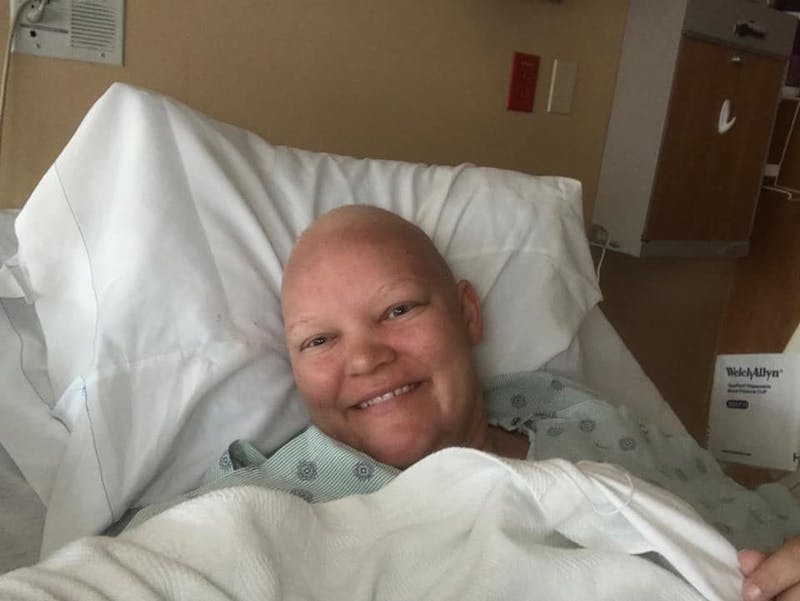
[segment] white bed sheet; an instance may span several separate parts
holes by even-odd
[[[48,374],[45,339],[34,306],[22,298],[9,298],[0,293],[0,384],[0,443],[41,499],[46,503],[67,438],[67,432],[62,424],[52,418],[53,393]],[[13,226],[18,211],[4,210],[0,212],[0,266],[15,254],[17,246]],[[0,271],[0,288],[5,281],[6,294],[11,290],[14,279],[8,271]]]
[[[38,558],[44,524],[45,508],[33,488],[27,483],[14,462],[0,444],[0,574],[17,568],[35,563]]]
[[[38,560],[46,508],[39,497],[46,497],[57,466],[58,451],[66,438],[61,432],[47,430],[50,426],[42,423],[52,404],[52,394],[46,372],[46,355],[43,336],[33,307],[20,298],[0,298],[0,574]],[[0,263],[16,252],[16,240],[13,230],[13,222],[19,211],[1,210],[0,215]],[[21,462],[29,476],[30,482],[24,477],[17,464],[2,445],[3,436],[23,439]],[[0,296],[8,296],[13,287],[7,273],[0,272]],[[26,434],[41,425],[52,435],[43,437],[43,447],[36,446],[36,437]]]

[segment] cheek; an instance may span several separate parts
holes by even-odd
[[[462,362],[471,360],[472,349],[463,332],[444,321],[439,321],[433,324],[421,324],[397,342],[406,352],[434,368],[454,367]]]
[[[314,358],[312,359],[304,359],[293,363],[293,373],[298,387],[310,409],[323,409],[334,404],[338,394],[339,382],[334,361],[325,361]]]

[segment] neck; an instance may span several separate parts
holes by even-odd
[[[525,459],[528,455],[530,443],[527,437],[523,434],[515,432],[510,432],[498,427],[488,425],[486,438],[487,444],[482,450],[507,458],[518,459]]]
[[[466,439],[456,445],[473,448],[503,457],[515,459],[525,459],[528,455],[530,443],[526,435],[516,432],[511,432],[499,427],[489,425],[486,410],[474,413],[472,424]],[[485,404],[481,393],[473,406],[483,408]],[[477,390],[481,388],[476,385]]]

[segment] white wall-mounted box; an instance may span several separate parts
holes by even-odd
[[[47,0],[39,21],[33,21],[28,17],[31,7],[23,6],[13,44],[14,52],[65,59],[121,65],[123,61],[124,31],[124,0]],[[16,6],[34,4],[28,0],[10,0],[10,15]]]

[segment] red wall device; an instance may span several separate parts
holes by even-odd
[[[507,106],[508,110],[532,112],[533,107],[540,60],[539,56],[525,53],[515,52],[513,56],[513,60]]]

